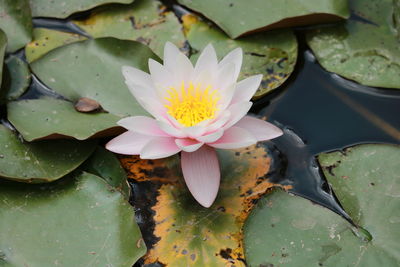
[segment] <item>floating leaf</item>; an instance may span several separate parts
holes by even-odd
[[[254,146],[246,149],[235,151],[220,151],[219,156],[222,169],[222,179],[219,194],[213,206],[207,209],[200,206],[192,197],[184,184],[181,174],[179,161],[177,157],[161,160],[149,161],[141,160],[137,157],[122,158],[123,167],[127,168],[129,177],[138,182],[136,191],[142,194],[151,186],[154,190],[158,188],[157,192],[148,192],[148,194],[157,194],[157,201],[153,207],[155,227],[153,234],[158,240],[145,257],[145,263],[149,264],[157,261],[168,266],[223,266],[227,265],[244,266],[243,257],[242,234],[241,230],[243,223],[256,200],[275,184],[269,183],[267,174],[270,168],[271,160],[264,148]],[[134,200],[134,204],[138,205],[142,203]],[[143,226],[148,229],[150,225]],[[135,196],[140,198],[139,193]]]
[[[110,185],[118,190],[128,199],[129,199],[131,189],[127,181],[127,176],[124,170],[121,166],[119,161],[114,154],[99,146],[88,160],[80,167],[81,169],[91,173],[97,175],[102,178]]]
[[[58,47],[66,45],[74,42],[81,41],[87,39],[84,36],[77,34],[65,32],[42,28],[35,28],[33,31],[33,41],[27,44],[25,48],[25,54],[28,62],[32,62],[52,50]]]
[[[8,70],[9,76],[10,76],[7,83],[6,81],[4,86],[7,91],[6,99],[10,101],[10,100],[14,100],[20,97],[26,91],[30,84],[31,79],[31,75],[27,64],[23,60],[16,56],[10,55],[5,61]]]
[[[400,2],[389,0],[373,0],[369,1],[357,0],[351,0],[350,4],[353,14],[349,20],[342,24],[322,28],[309,31],[307,35],[307,41],[322,66],[329,71],[334,72],[346,78],[354,80],[364,85],[400,89],[400,47],[399,43],[400,37]]]
[[[244,53],[243,64],[240,79],[257,74],[264,74],[261,86],[256,93],[254,98],[258,98],[278,87],[287,79],[294,69],[297,57],[297,41],[295,36],[291,30],[282,30],[278,32],[274,32],[255,34],[254,35],[233,40],[216,27],[201,21],[193,15],[187,14],[182,17],[185,28],[187,38],[192,48],[196,50],[192,59],[196,61],[200,51],[209,43],[213,44],[220,59],[221,58],[236,47],[241,47]]]
[[[8,38],[7,52],[13,52],[23,47],[31,40],[32,34],[32,29],[31,12],[29,4],[29,0],[0,0],[0,28],[4,31]]]
[[[400,154],[400,148],[388,145],[362,145],[340,152],[336,152],[320,155],[318,159],[328,179],[332,184],[335,192],[344,207],[361,227],[355,228],[337,214],[325,208],[311,203],[307,200],[297,197],[290,196],[283,192],[275,192],[263,199],[253,211],[246,223],[245,230],[245,238],[246,260],[250,266],[358,266],[373,267],[377,266],[394,267],[400,265],[400,245],[398,241],[400,237],[400,218],[397,212],[400,208],[400,187],[399,178],[400,168],[398,161]]]
[[[132,0],[73,0],[59,1],[37,0],[30,0],[32,9],[32,15],[35,17],[46,17],[65,18],[74,13],[88,10],[97,6],[109,3],[122,3],[126,4],[134,2]]]
[[[92,141],[80,142],[69,140],[61,140],[43,141],[32,143],[23,143],[11,130],[0,124],[0,178],[4,178],[17,181],[31,183],[51,182],[60,178],[72,171],[88,158],[95,148],[96,143]]]
[[[185,42],[185,38],[182,31],[182,27],[175,15],[171,12],[166,12],[159,1],[136,0],[133,4],[125,6],[123,5],[116,5],[98,8],[88,19],[81,21],[73,21],[77,25],[95,38],[102,37],[114,37],[120,39],[132,40],[137,41],[149,46],[158,56],[162,57],[165,43],[169,41],[173,43],[179,47],[183,47]]]
[[[227,1],[223,0],[204,0],[200,1],[188,0],[178,0],[178,2],[190,8],[203,14],[214,22],[230,36],[236,38],[242,35],[250,32],[278,28],[320,23],[336,21],[348,17],[349,14],[346,0],[300,0],[288,2],[279,0],[254,0],[250,2],[246,0]]]
[[[113,38],[101,38],[73,43],[53,50],[31,64],[31,68],[41,81],[73,103],[84,97],[92,99],[99,103],[106,113],[98,113],[88,114],[77,112],[68,102],[52,99],[23,101],[9,105],[9,119],[26,140],[32,140],[57,135],[69,136],[79,139],[85,139],[96,134],[110,135],[111,128],[117,127],[115,122],[120,118],[131,115],[148,115],[146,111],[139,105],[125,84],[121,70],[122,66],[132,66],[147,71],[147,62],[149,58],[158,59],[156,55],[147,47],[137,42],[120,40]],[[28,123],[29,117],[27,113],[28,109],[40,111],[35,120]],[[39,106],[35,105],[39,100],[43,105]],[[44,121],[53,116],[54,120]],[[55,113],[60,109],[65,113]],[[62,103],[58,108],[56,103]],[[42,120],[42,124],[36,123]]]
[[[84,172],[81,174],[66,178],[54,183],[43,185],[29,185],[17,183],[1,183],[0,188],[0,265],[5,266],[112,266],[131,266],[145,253],[146,248],[142,241],[140,232],[134,220],[133,209],[120,193],[114,190],[97,176]]]
[[[71,137],[82,140],[92,137],[106,136],[122,132],[115,123],[121,118],[112,114],[102,112],[96,113],[83,113],[76,111],[73,103],[61,99],[47,98],[24,100],[9,102],[7,106],[8,112],[8,119],[13,125],[23,136],[25,140],[30,141],[38,139],[49,139]]]
[[[2,83],[2,81],[3,65],[4,55],[6,50],[7,42],[7,38],[4,32],[0,29],[0,87]]]

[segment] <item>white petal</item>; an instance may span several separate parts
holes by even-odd
[[[107,149],[115,153],[123,154],[128,155],[138,155],[142,149],[153,137],[151,136],[143,135],[129,131],[126,132],[114,138],[106,144],[106,149]]]
[[[150,75],[147,73],[135,68],[128,66],[123,66],[122,69],[122,73],[127,83],[134,84],[138,85],[142,87],[147,87],[151,88],[153,87],[153,83]]]
[[[193,152],[199,149],[203,144],[202,142],[199,142],[195,140],[187,138],[183,138],[185,139],[176,139],[175,141],[177,145],[182,151],[189,152]]]
[[[161,137],[153,137],[142,149],[140,153],[140,158],[145,159],[156,159],[168,157],[173,155],[181,151],[181,149],[177,146],[175,142],[175,138]]]
[[[152,116],[158,120],[165,120],[166,114],[166,109],[163,105],[163,104],[158,101],[158,99],[146,97],[141,97],[136,99],[138,100],[138,101],[146,111],[150,113]]]
[[[130,117],[124,118],[118,121],[117,124],[133,132],[134,132],[145,135],[156,136],[165,136],[163,137],[169,136],[168,134],[161,130],[156,120],[152,118],[144,116],[133,116],[135,117]]]
[[[187,187],[195,199],[203,206],[207,208],[211,206],[217,196],[220,182],[220,169],[217,155],[214,149],[204,145],[198,150],[192,153],[184,152],[181,153],[181,165],[183,174]]]
[[[245,102],[240,102],[232,105],[228,107],[228,109],[231,113],[231,116],[229,120],[223,127],[225,129],[227,129],[235,124],[242,118],[247,114],[250,109],[252,105],[252,102],[247,101]]]
[[[263,76],[261,74],[259,75],[255,75],[245,79],[237,83],[235,93],[232,100],[232,104],[244,101],[249,101],[253,96],[256,92],[260,85]]]
[[[215,83],[216,89],[217,89],[222,93],[220,94],[224,94],[226,90],[234,84],[236,83],[236,80],[234,76],[235,72],[235,66],[231,63],[227,64],[224,64],[222,68],[219,69],[217,76],[217,80]]]
[[[225,149],[234,149],[246,147],[255,144],[257,141],[255,137],[251,135],[248,131],[242,128],[233,126],[224,132],[224,135],[214,143],[209,143],[208,145],[216,148]]]
[[[167,94],[167,89],[171,87],[171,86],[175,86],[175,82],[173,78],[173,74],[166,68],[162,65],[156,61],[152,59],[149,59],[149,68],[154,85],[157,91],[161,98],[163,98],[168,95]]]
[[[189,84],[192,79],[194,69],[192,64],[188,57],[181,52],[179,50],[176,46],[169,42],[167,42],[164,49],[164,65],[173,75],[174,80],[172,86],[180,86],[183,80],[184,84]]]
[[[224,131],[222,128],[210,134],[205,135],[197,137],[196,139],[201,142],[206,143],[211,143],[216,141],[220,138],[221,138],[224,132]]]
[[[263,141],[272,139],[281,136],[283,133],[281,129],[270,123],[259,119],[248,116],[246,116],[234,125],[236,126],[234,127],[239,127],[245,129],[251,133],[257,140],[258,141]]]
[[[172,136],[179,138],[183,138],[187,136],[181,129],[179,129],[172,125],[167,122],[159,121],[157,121],[158,124],[160,128],[161,129],[166,133]]]
[[[194,78],[195,78],[201,73],[206,70],[208,70],[212,75],[212,73],[216,73],[218,66],[218,62],[215,50],[211,44],[208,44],[204,49],[200,55],[196,63],[194,71]]]
[[[220,69],[223,65],[228,64],[234,64],[235,67],[233,77],[233,78],[235,82],[238,78],[240,71],[242,63],[243,57],[243,53],[241,48],[236,48],[225,56],[220,62],[219,65]]]
[[[181,53],[177,47],[173,44],[170,42],[166,42],[165,46],[164,47],[164,57],[163,62],[164,66],[168,68],[169,69],[173,69],[175,65],[177,56]]]
[[[186,136],[191,138],[195,139],[200,136],[204,134],[206,130],[206,127],[197,126],[193,126],[191,127],[187,127],[181,128],[182,132],[186,134]]]
[[[228,110],[224,110],[215,121],[209,124],[206,128],[206,132],[213,132],[220,128],[222,128],[230,118],[231,116],[231,112]]]

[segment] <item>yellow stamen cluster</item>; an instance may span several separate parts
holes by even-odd
[[[167,90],[169,96],[164,98],[170,103],[164,106],[167,108],[169,114],[173,117],[180,123],[186,127],[191,127],[205,120],[214,118],[217,110],[217,103],[220,98],[217,90],[211,90],[211,85],[202,90],[200,85],[194,86],[191,82],[187,88],[186,88],[183,81],[179,90],[171,86],[169,90]]]

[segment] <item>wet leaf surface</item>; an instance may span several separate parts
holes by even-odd
[[[214,204],[208,209],[200,206],[191,196],[183,181],[178,157],[152,161],[141,160],[137,157],[125,157],[121,159],[123,165],[128,171],[128,177],[134,179],[135,185],[133,203],[138,210],[151,209],[155,225],[152,231],[156,241],[144,259],[145,264],[159,262],[168,266],[245,266],[242,242],[242,225],[257,199],[275,185],[268,181],[268,174],[272,160],[262,145],[235,151],[219,151],[218,155],[221,163],[222,179],[219,194]],[[153,207],[146,206],[142,208],[143,195],[157,196],[156,202]],[[151,226],[147,223],[142,226],[147,231]],[[135,197],[141,200],[136,202]]]
[[[98,146],[92,156],[79,168],[88,172],[96,175],[102,178],[110,185],[122,193],[127,200],[129,200],[131,190],[129,185],[127,181],[127,176],[118,159],[113,153],[108,151],[102,147]]]
[[[171,11],[165,11],[165,7],[158,1],[136,0],[132,5],[116,5],[101,7],[95,10],[91,16],[85,20],[81,21],[77,20],[73,22],[95,38],[102,37],[113,37],[121,39],[137,41],[151,48],[159,57],[163,57],[163,51],[165,43],[169,41],[182,48],[185,42],[185,38],[182,31],[182,27],[177,18]]]
[[[4,31],[7,36],[8,42],[7,48],[7,52],[13,52],[23,47],[31,40],[32,34],[32,29],[31,10],[29,4],[29,0],[0,0],[0,28]]]
[[[17,181],[29,183],[35,183],[50,182],[58,179],[69,173],[79,166],[83,162],[88,158],[95,148],[96,142],[92,141],[80,142],[69,140],[61,140],[43,141],[31,143],[22,142],[17,135],[3,125],[0,125],[0,178],[4,178]]]
[[[351,0],[350,5],[352,12],[350,19],[343,23],[309,31],[307,38],[307,42],[312,49],[321,65],[329,71],[334,72],[346,78],[357,81],[362,84],[370,86],[400,89],[400,48],[399,44],[400,38],[400,2],[389,0],[375,0],[371,1]]]
[[[35,28],[33,31],[33,41],[27,44],[25,48],[25,54],[28,62],[32,62],[45,54],[50,51],[58,47],[66,45],[70,43],[81,41],[87,38],[78,34],[65,32],[43,28]]]
[[[347,1],[343,0],[298,0],[294,2],[287,2],[279,0],[272,0],[268,1],[260,0],[254,0],[250,2],[246,0],[227,1],[221,0],[205,0],[201,1],[185,0],[178,0],[178,2],[196,11],[201,13],[214,22],[230,36],[236,38],[247,33],[262,30],[319,23],[323,23],[335,21],[348,17],[348,12]]]
[[[40,99],[22,100],[7,103],[8,119],[27,141],[31,141],[39,139],[49,139],[71,137],[79,140],[83,140],[92,137],[96,137],[112,135],[117,133],[121,133],[122,129],[115,123],[121,118],[105,112],[93,113],[84,113],[76,111],[73,103],[64,100],[45,97]]]
[[[134,221],[133,209],[120,193],[114,190],[100,178],[94,175],[84,172],[66,178],[54,183],[43,185],[31,185],[9,182],[0,182],[0,265],[5,266],[97,266],[105,265],[122,266],[132,266],[147,250],[141,240],[141,235],[139,229]]]
[[[288,78],[294,69],[297,57],[297,41],[295,36],[291,30],[284,30],[265,33],[254,34],[254,35],[233,40],[216,27],[201,20],[197,17],[191,14],[187,14],[182,17],[186,35],[190,45],[193,49],[192,61],[196,61],[200,52],[207,44],[212,43],[215,48],[220,59],[229,52],[238,47],[242,48],[244,53],[243,64],[239,80],[253,75],[260,74],[264,75],[262,83],[260,87],[253,98],[258,98],[278,87]]]
[[[59,1],[37,0],[30,0],[31,5],[32,9],[32,15],[35,17],[46,17],[65,18],[74,13],[88,10],[97,6],[109,3],[123,3],[127,4],[133,2],[133,0],[73,0]]]
[[[105,112],[93,113],[89,114],[75,111],[74,105],[66,101],[47,98],[36,100],[26,100],[8,104],[9,119],[20,132],[26,140],[33,140],[43,138],[69,136],[82,140],[94,136],[101,136],[115,134],[116,121],[130,115],[148,115],[146,111],[139,105],[125,84],[121,70],[122,66],[132,66],[147,71],[147,64],[148,58],[158,59],[156,55],[147,47],[137,42],[120,40],[113,38],[102,38],[74,43],[53,50],[31,64],[32,71],[49,87],[73,103],[82,98],[89,98],[100,104]],[[31,120],[30,116],[36,116],[36,121]],[[40,106],[34,103],[41,102]]]
[[[354,219],[361,228],[356,228],[335,213],[300,197],[295,197],[280,191],[275,192],[265,197],[253,211],[246,223],[245,230],[245,240],[246,258],[250,266],[255,266],[272,264],[276,266],[301,266],[305,265],[314,266],[398,266],[400,262],[399,249],[400,218],[396,212],[400,207],[399,192],[399,170],[398,160],[400,156],[400,148],[392,145],[360,145],[341,152],[334,152],[320,155],[318,159],[328,180],[332,185],[335,192],[344,207]]]
[[[16,56],[10,55],[5,61],[6,67],[8,71],[9,77],[6,81],[4,85],[5,89],[3,90],[7,90],[6,99],[10,101],[19,98],[26,91],[29,86],[31,79],[31,75],[27,64],[23,60]]]

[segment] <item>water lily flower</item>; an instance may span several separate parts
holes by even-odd
[[[117,123],[128,131],[113,139],[106,145],[107,149],[116,153],[130,155],[139,155],[143,159],[157,159],[167,157],[181,152],[181,166],[186,185],[195,199],[204,207],[210,207],[216,198],[220,182],[220,170],[219,163],[215,149],[234,149],[246,147],[261,141],[268,140],[279,136],[283,133],[279,128],[265,121],[246,115],[252,105],[250,100],[258,88],[262,79],[262,75],[256,75],[237,82],[242,62],[242,50],[238,48],[230,52],[219,63],[214,49],[211,44],[204,48],[194,67],[186,56],[175,46],[169,42],[165,44],[163,65],[154,60],[149,59],[149,66],[150,74],[129,66],[123,66],[122,72],[129,89],[141,106],[154,117],[138,116],[128,117],[121,120]]]

